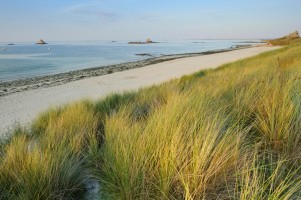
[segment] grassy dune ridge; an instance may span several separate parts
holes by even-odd
[[[0,148],[0,189],[1,199],[82,199],[90,180],[97,180],[101,187],[99,198],[106,199],[219,199],[288,199],[301,198],[301,58],[301,43],[298,41],[283,48],[254,57],[227,64],[215,70],[206,70],[159,85],[138,91],[112,95],[95,102],[87,100],[68,105],[55,109],[51,109],[40,115],[28,131],[18,126],[10,138],[2,142]]]
[[[278,45],[282,46],[283,45],[288,45],[296,43],[301,41],[301,38],[292,38],[294,39],[287,37],[283,37],[281,38],[270,40],[268,40],[264,41],[270,44],[275,46]]]

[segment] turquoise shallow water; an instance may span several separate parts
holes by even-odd
[[[33,43],[15,43],[11,46],[4,43],[0,43],[0,82],[3,82],[33,77],[38,76],[55,74],[93,67],[97,67],[149,58],[151,56],[140,56],[135,54],[149,54],[153,56],[199,52],[203,52],[211,50],[224,49],[229,48],[234,45],[247,44],[250,40],[247,41],[243,40],[182,40],[180,41],[160,41],[160,43],[156,43],[145,45],[130,45],[123,41],[119,42],[51,42],[46,45],[36,45]],[[258,42],[258,40],[251,40],[253,42]]]

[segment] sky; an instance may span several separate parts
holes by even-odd
[[[0,0],[0,42],[23,42],[36,41],[41,38],[47,41],[85,41],[108,40],[144,40],[149,37],[155,40],[178,39],[260,39],[280,37],[296,30],[301,31],[301,0]]]

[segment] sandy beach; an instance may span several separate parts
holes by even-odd
[[[132,67],[127,67],[130,65],[120,65],[102,70],[98,69],[88,71],[83,70],[71,73],[54,76],[27,80],[27,83],[22,82],[14,82],[14,86],[8,85],[4,87],[19,88],[19,90],[14,92],[9,92],[5,88],[0,99],[0,134],[6,133],[17,123],[24,125],[30,122],[41,112],[49,108],[58,106],[85,98],[94,99],[100,98],[112,93],[138,89],[167,81],[174,78],[178,78],[184,75],[190,74],[203,69],[211,68],[215,68],[223,64],[245,58],[257,55],[261,53],[279,48],[280,47],[254,47],[250,48],[223,52],[207,55],[202,54],[186,56],[180,55],[172,57],[165,57],[162,61],[154,60],[149,60],[139,63],[135,62]],[[46,82],[47,78],[49,78],[49,83]]]
[[[80,70],[76,70],[68,72],[29,78],[6,82],[0,82],[0,97],[20,92],[34,89],[51,87],[68,83],[69,82],[80,80],[92,77],[100,76],[113,73],[146,66],[150,65],[182,58],[192,57],[196,56],[212,54],[225,52],[247,48],[250,48],[250,45],[235,45],[237,46],[225,49],[207,51],[203,52],[187,53],[182,54],[162,55],[157,57],[153,57],[147,54],[140,54],[141,57],[148,57],[148,58],[140,60],[111,65],[95,67],[87,68]]]

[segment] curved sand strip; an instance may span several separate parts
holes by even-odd
[[[174,78],[178,78],[184,75],[190,74],[203,69],[210,68],[215,68],[223,64],[256,55],[266,51],[277,49],[278,47],[255,47],[246,49],[207,55],[184,58],[146,66],[147,67],[138,68],[106,75],[84,79],[52,87],[33,90],[17,93],[6,96],[0,97],[0,135],[8,131],[15,123],[19,122],[23,125],[30,122],[41,112],[50,107],[58,106],[64,104],[86,98],[96,99],[114,92],[119,92],[129,90],[135,90],[143,87],[161,83]]]

